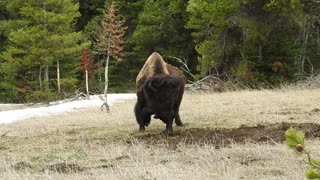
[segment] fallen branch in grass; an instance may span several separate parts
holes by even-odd
[[[209,75],[197,81],[188,81],[191,83],[187,84],[186,85],[186,89],[189,90],[201,90],[217,92],[223,92],[227,90],[227,87],[226,87],[224,82],[218,78],[211,75]],[[179,58],[172,56],[168,56],[168,58],[170,58],[175,59],[178,63],[182,64],[182,67],[179,69],[181,69],[186,73],[192,77],[194,79],[196,79],[196,76],[191,73],[191,71],[188,66],[186,60],[183,60]]]
[[[213,76],[209,75],[201,79],[190,84],[186,84],[186,89],[189,90],[202,90],[218,92],[223,92],[227,90],[227,88],[224,82],[218,78],[217,78]]]
[[[0,135],[0,137],[4,137],[11,131],[7,131],[3,133]]]

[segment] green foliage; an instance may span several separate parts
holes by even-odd
[[[230,54],[232,50],[233,52],[234,44],[232,38],[228,38],[228,31],[227,29],[229,25],[233,20],[235,16],[239,11],[241,1],[227,0],[221,0],[210,2],[202,0],[190,0],[186,11],[190,14],[190,18],[187,24],[187,28],[194,30],[192,34],[197,44],[196,48],[197,52],[201,55],[198,59],[200,63],[200,70],[202,75],[206,74],[212,69],[216,67],[224,60],[226,53],[226,49],[230,49]]]
[[[27,94],[26,99],[27,102],[48,102],[58,99],[58,97],[57,93],[48,91],[34,91],[29,94]]]
[[[137,68],[140,69],[148,56],[155,50],[165,57],[170,56],[177,57],[186,61],[187,63],[192,65],[192,70],[195,70],[196,66],[196,59],[194,45],[191,34],[191,30],[185,28],[185,26],[188,20],[188,15],[186,11],[187,0],[165,0],[161,1],[145,0],[143,8],[139,14],[138,19],[137,26],[129,42],[132,45],[134,53],[138,62],[134,63],[139,63]],[[171,59],[169,63],[179,66],[177,62]]]
[[[272,14],[279,16],[286,16],[292,18],[290,19],[294,19],[298,20],[297,17],[297,16],[301,16],[301,15],[303,12],[303,5],[301,1],[299,0],[272,0],[264,6],[268,9],[274,11],[274,13]]]
[[[55,67],[58,60],[60,63],[60,72],[65,76],[70,75],[71,78],[75,76],[69,68],[70,64],[74,64],[74,60],[80,52],[81,46],[80,41],[82,37],[81,33],[72,31],[74,24],[74,19],[80,16],[78,10],[79,6],[70,0],[53,0],[39,1],[27,0],[22,2],[14,0],[12,1],[7,1],[5,5],[7,10],[10,14],[10,19],[6,24],[5,20],[0,23],[1,27],[7,25],[5,33],[8,39],[5,51],[1,53],[1,57],[2,61],[0,66],[2,70],[4,79],[8,83],[14,85],[21,80],[30,82],[32,89],[43,89],[42,85],[52,88],[55,83],[46,82],[57,76]],[[70,70],[65,74],[64,70]],[[49,78],[44,75],[48,74]],[[39,81],[43,78],[42,82]]]
[[[96,16],[97,16],[100,14],[99,9],[103,8],[105,1],[106,0],[74,0],[74,2],[78,2],[79,6],[79,11],[81,15],[81,16],[77,18],[76,25],[76,30],[79,31],[83,30],[87,24],[89,22]]]
[[[9,103],[13,101],[16,102],[23,102],[17,97],[18,89],[10,83],[5,82],[7,81],[4,81],[0,82],[0,103]]]
[[[266,1],[260,1],[246,0],[242,1],[222,0],[215,1],[195,0],[190,0],[187,9],[190,16],[187,27],[193,30],[193,36],[196,43],[196,49],[200,56],[198,59],[200,64],[199,69],[202,75],[217,71],[220,76],[225,76],[239,78],[239,72],[242,72],[242,80],[244,76],[244,69],[242,62],[250,62],[255,75],[253,79],[257,82],[267,82],[276,85],[280,84],[286,81],[294,81],[299,70],[297,66],[298,57],[301,52],[301,44],[297,43],[297,38],[300,36],[299,31],[303,14],[303,7],[300,1],[275,0],[270,2]],[[272,72],[272,63],[281,60],[286,64],[285,69],[286,73]]]
[[[200,67],[199,71],[201,71],[201,74],[204,75],[212,68],[217,66],[218,65],[223,53],[223,49],[222,48],[217,41],[211,40],[206,40],[197,46],[196,47],[197,52],[202,55],[202,56],[198,58],[199,64],[200,62]]]
[[[308,159],[309,168],[306,170],[306,174],[305,174],[308,179],[320,179],[320,161],[316,160],[317,159],[312,159],[310,154],[309,150],[306,149],[305,144],[305,140],[304,142],[305,137],[303,132],[297,131],[292,128],[290,128],[285,132],[286,142],[286,143],[290,149],[292,149],[298,154],[303,154],[307,155]]]
[[[304,146],[304,139],[305,137],[303,132],[296,132],[293,128],[289,128],[285,133],[286,141],[285,141],[288,146],[292,149],[296,150],[296,147],[298,144],[302,144],[300,145]]]
[[[244,87],[248,85],[252,88],[268,87],[275,87],[280,84],[293,82],[318,73],[320,66],[319,58],[320,34],[319,16],[320,4],[313,1],[287,0],[181,0],[116,0],[117,10],[126,20],[124,26],[129,28],[123,33],[128,42],[124,45],[123,54],[124,61],[120,63],[110,63],[110,89],[132,89],[136,76],[146,59],[153,51],[157,51],[164,56],[165,61],[178,67],[182,65],[175,59],[180,58],[186,63],[194,77],[200,78],[209,74],[216,75],[229,83],[237,83]],[[112,0],[47,0],[43,1],[31,0],[1,0],[0,5],[0,75],[1,89],[16,89],[8,91],[9,97],[0,95],[0,101],[22,101],[29,92],[22,90],[16,85],[23,81],[31,86],[33,91],[48,88],[43,86],[48,85],[50,90],[56,89],[57,83],[53,82],[57,76],[56,62],[60,62],[61,79],[76,79],[80,82],[70,82],[67,89],[71,91],[76,85],[81,85],[81,78],[77,70],[77,62],[81,53],[80,49],[84,46],[96,51],[107,46],[94,46],[97,42],[97,36],[100,32],[101,16],[102,11],[109,8],[112,4]],[[97,70],[95,79],[89,82],[96,93],[102,84],[101,78],[103,73],[100,69],[104,64],[105,54],[96,53],[93,57]],[[278,71],[273,71],[274,65],[276,61],[283,62],[284,68]]]
[[[309,179],[320,179],[320,171],[319,170],[309,169],[307,170],[306,171],[306,177]]]
[[[76,91],[78,82],[78,79],[74,78],[64,78],[62,79],[61,80],[61,91],[67,93],[74,93]]]

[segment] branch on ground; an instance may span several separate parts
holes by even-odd
[[[202,90],[218,92],[222,92],[227,91],[227,88],[224,82],[218,78],[217,78],[213,76],[209,75],[197,81],[193,82],[190,84],[186,84],[186,89],[189,90]]]
[[[101,105],[100,109],[101,109],[102,112],[104,110],[104,106],[105,108],[107,113],[111,112],[110,111],[110,108],[108,104],[105,102]]]
[[[0,135],[0,137],[4,137],[11,131],[7,131],[3,133]]]

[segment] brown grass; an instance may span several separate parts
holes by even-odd
[[[9,124],[0,125],[0,135],[7,132],[0,140],[0,173],[2,179],[303,179],[306,159],[297,156],[282,143],[283,130],[292,125],[309,132],[309,138],[307,142],[315,157],[319,157],[318,151],[320,143],[318,136],[319,107],[320,90],[297,90],[283,89],[285,90],[244,91],[209,94],[203,93],[186,93],[181,106],[181,115],[184,127],[174,127],[175,135],[168,137],[160,134],[166,126],[159,120],[152,120],[150,126],[142,133],[138,131],[138,126],[135,120],[133,112],[134,101],[113,104],[110,115],[97,108],[48,117],[31,119]],[[274,133],[276,129],[278,134]]]

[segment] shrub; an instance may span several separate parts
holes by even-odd
[[[26,100],[29,102],[48,102],[58,99],[58,95],[57,94],[50,91],[36,91],[32,92],[33,93],[27,95]]]
[[[8,83],[2,82],[0,82],[0,102],[3,103],[7,103],[11,102],[20,103],[21,101],[21,100],[18,95],[19,89],[14,86]]]
[[[76,90],[77,85],[78,81],[76,78],[63,78],[65,79],[61,79],[61,91],[67,93],[74,93]]]

